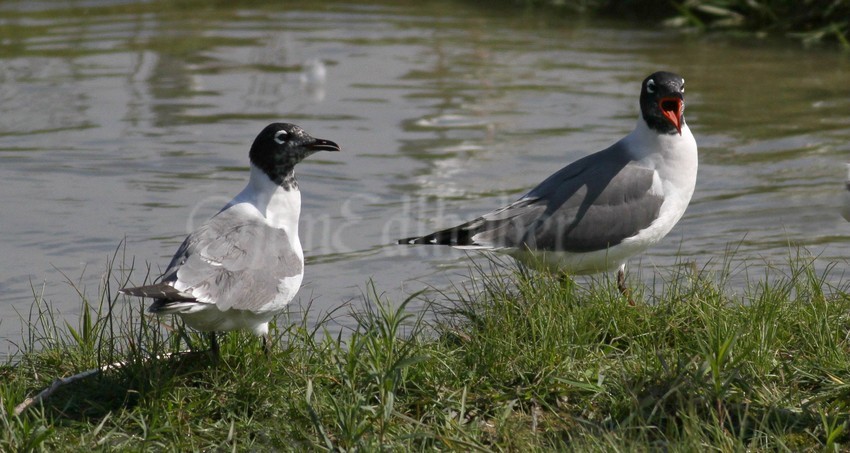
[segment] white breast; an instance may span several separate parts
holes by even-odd
[[[285,230],[289,239],[291,249],[295,252],[302,264],[302,270],[299,274],[281,279],[278,284],[279,293],[273,301],[261,308],[263,312],[277,312],[282,310],[294,297],[300,288],[303,278],[303,251],[298,233],[301,204],[301,195],[297,187],[286,190],[270,180],[266,174],[252,164],[249,183],[243,191],[235,197],[231,204],[238,203],[242,205],[254,215],[261,217],[265,223],[271,227]]]
[[[635,151],[634,157],[644,166],[654,169],[656,173],[653,188],[659,183],[664,197],[664,202],[660,208],[658,218],[649,226],[630,239],[623,241],[623,245],[628,245],[643,250],[658,242],[669,233],[683,215],[692,197],[695,188],[698,166],[697,144],[688,126],[683,124],[681,134],[661,135],[649,129],[641,118],[633,131],[624,139],[629,149]]]

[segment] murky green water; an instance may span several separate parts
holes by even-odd
[[[792,42],[772,43],[690,36],[652,27],[551,17],[509,9],[478,8],[466,2],[289,2],[274,6],[251,2],[109,2],[0,2],[0,232],[0,353],[19,340],[19,313],[26,314],[33,300],[31,285],[67,317],[74,318],[80,300],[61,273],[82,284],[92,296],[108,257],[125,237],[127,255],[161,270],[188,231],[213,213],[244,186],[248,147],[258,131],[271,121],[293,121],[317,136],[338,141],[345,152],[311,159],[299,167],[303,193],[302,238],[309,265],[297,307],[312,303],[318,313],[359,298],[369,278],[391,297],[463,279],[468,260],[464,253],[444,248],[407,248],[390,245],[393,239],[452,224],[506,203],[570,161],[610,144],[634,127],[640,80],[652,71],[669,68],[688,79],[688,121],[700,145],[701,164],[696,193],[686,216],[662,244],[631,264],[646,277],[676,261],[676,254],[702,265],[721,262],[729,247],[754,265],[783,264],[791,243],[806,246],[823,266],[838,260],[838,272],[848,268],[850,228],[837,211],[846,161],[850,160],[850,59],[836,52],[804,50]]]

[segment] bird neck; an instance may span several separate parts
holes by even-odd
[[[263,171],[259,172],[269,180],[286,190],[299,190],[297,181],[295,177],[294,168],[294,164],[293,166],[281,167],[276,168],[274,174],[268,175]]]
[[[273,181],[265,172],[252,164],[249,181],[246,187],[236,198],[233,202],[246,202],[256,207],[260,214],[264,216],[271,225],[286,229],[292,234],[297,234],[297,223],[300,215],[301,197],[297,184],[286,186]]]
[[[696,158],[696,142],[686,122],[682,122],[681,135],[677,133],[671,134],[661,133],[649,127],[644,118],[640,116],[632,132],[623,139],[624,144],[629,144],[628,149],[634,159],[640,160],[652,154],[664,159],[691,158]]]
[[[270,175],[264,170],[251,163],[250,166],[250,174],[248,187],[253,188],[254,192],[259,193],[270,193],[279,188],[285,191],[298,191],[299,189],[294,172],[294,167],[290,167],[288,171],[284,172],[280,172]]]
[[[254,169],[261,175],[266,177],[276,184],[288,190],[293,188],[297,189],[297,182],[295,178],[294,167],[300,159],[293,156],[270,156],[267,154],[255,155],[253,146],[250,155],[249,153],[253,179]]]

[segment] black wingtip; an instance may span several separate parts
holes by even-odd
[[[182,302],[193,301],[196,299],[179,291],[169,284],[160,283],[156,284],[129,288],[123,288],[118,291],[119,294],[138,297],[160,299],[175,302]]]
[[[420,237],[411,237],[398,240],[398,244],[411,245],[439,245],[460,246],[475,245],[472,239],[473,233],[466,228],[466,224],[460,226],[436,232]]]

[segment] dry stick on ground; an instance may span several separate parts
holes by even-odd
[[[18,416],[31,407],[45,400],[63,386],[67,385],[95,374],[108,371],[112,369],[117,369],[127,365],[129,361],[119,361],[96,368],[87,370],[68,377],[58,378],[51,383],[51,385],[32,397],[27,398],[15,407],[13,415]],[[174,353],[168,353],[155,356],[154,359],[166,359],[178,355],[183,355],[192,351],[179,351]]]
[[[119,361],[96,368],[87,370],[65,378],[58,378],[52,382],[50,386],[46,388],[33,397],[27,398],[15,407],[14,411],[14,415],[18,416],[31,407],[45,400],[59,389],[64,386],[98,373],[106,372],[112,369],[117,369],[127,365],[130,361]],[[118,246],[107,264],[107,276],[111,275],[115,260],[122,249],[126,244],[126,237]],[[110,309],[114,304],[109,278],[107,277],[104,283]],[[172,353],[168,353],[155,356],[154,359],[164,359],[185,354],[192,351],[179,351]],[[132,272],[133,264],[130,265],[130,272],[125,277],[122,286],[126,286]],[[76,289],[76,286],[71,279],[65,276],[66,280]],[[148,267],[145,277],[146,282],[150,273],[150,267]],[[77,291],[82,297],[82,293],[77,289]],[[150,360],[150,358],[144,360]]]

